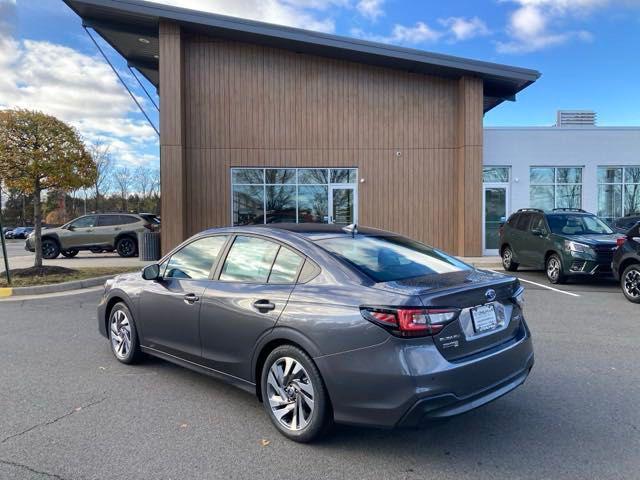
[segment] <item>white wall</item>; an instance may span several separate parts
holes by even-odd
[[[621,166],[628,165],[640,165],[640,127],[488,127],[484,128],[484,165],[511,166],[511,211],[529,206],[529,167],[534,166],[568,166],[583,167],[583,189],[582,208],[591,212],[597,212],[597,167],[607,165]]]

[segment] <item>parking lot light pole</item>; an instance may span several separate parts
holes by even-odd
[[[7,284],[11,286],[11,278],[9,268],[7,252],[4,233],[1,216],[0,217],[0,242],[2,246],[2,250],[5,268],[5,272],[7,280]]]

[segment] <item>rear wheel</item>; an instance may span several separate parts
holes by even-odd
[[[632,264],[625,269],[621,278],[621,284],[624,295],[630,301],[634,303],[640,303],[640,264]]]
[[[79,252],[77,249],[69,249],[65,250],[61,250],[61,253],[64,257],[71,258],[75,257]]]
[[[333,422],[330,402],[323,381],[317,368],[309,356],[299,348],[289,345],[285,345],[277,348],[271,352],[265,361],[261,377],[261,388],[264,407],[276,428],[286,437],[294,441],[306,443],[315,440],[321,436],[329,429]]]
[[[561,259],[558,254],[553,254],[548,257],[546,264],[546,272],[548,280],[553,284],[561,284],[566,281],[566,277],[564,273]]]
[[[510,246],[505,246],[502,251],[502,262],[503,266],[506,271],[517,271],[519,264],[513,261],[513,252]]]
[[[136,253],[137,249],[135,240],[130,237],[124,237],[119,239],[116,245],[116,249],[118,254],[122,257],[133,257]]]
[[[112,351],[117,360],[126,364],[131,364],[137,362],[142,356],[138,340],[137,332],[132,314],[128,308],[124,303],[116,303],[112,309],[109,316],[109,338]]]
[[[42,240],[42,254],[43,258],[48,259],[53,259],[57,258],[60,253],[60,247],[56,241],[51,239],[46,238]]]

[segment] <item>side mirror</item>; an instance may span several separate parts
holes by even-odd
[[[142,275],[143,279],[148,280],[158,280],[160,277],[160,269],[158,264],[151,264],[145,267],[144,267],[142,271]]]
[[[66,230],[73,231],[74,231],[76,227],[72,225],[70,225],[66,227],[68,229]]]
[[[532,229],[531,232],[534,235],[540,237],[542,237],[547,234],[546,233],[544,230],[540,229]]]

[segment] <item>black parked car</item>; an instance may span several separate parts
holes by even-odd
[[[122,275],[108,281],[98,308],[98,326],[119,362],[132,363],[144,352],[226,381],[256,395],[263,403],[267,414],[281,434],[296,441],[311,441],[334,422],[390,427],[417,425],[428,419],[448,417],[479,407],[513,390],[526,380],[534,361],[531,337],[523,316],[523,289],[515,277],[476,269],[440,251],[396,234],[372,229],[341,228],[334,225],[280,224],[273,226],[230,227],[205,231],[184,242],[161,260],[140,272]]]
[[[626,237],[619,240],[619,246],[614,256],[612,264],[612,269],[616,279],[620,280],[623,293],[628,300],[635,303],[640,303],[640,221],[626,233]]]
[[[630,215],[623,217],[617,219],[612,222],[612,228],[620,233],[625,233],[640,221],[640,215],[634,214],[635,215]]]

